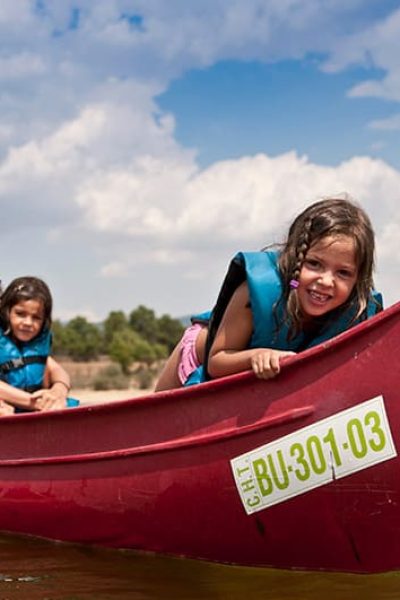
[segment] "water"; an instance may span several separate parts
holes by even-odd
[[[107,600],[111,599],[150,600],[174,599],[181,600],[322,600],[400,600],[400,573],[377,575],[357,575],[282,571],[218,565],[199,561],[169,558],[124,551],[107,550],[49,542],[30,538],[0,536],[0,600]]]

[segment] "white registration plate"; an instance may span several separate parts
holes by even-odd
[[[247,514],[251,514],[338,479],[392,458],[397,455],[386,414],[383,397],[379,396],[338,413],[265,445],[248,452],[231,460],[231,466],[238,491]]]

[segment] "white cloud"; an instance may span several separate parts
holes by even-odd
[[[0,10],[0,32],[3,50],[0,60],[0,75],[3,79],[3,88],[0,97],[0,113],[14,131],[14,145],[19,146],[49,135],[65,121],[75,118],[82,110],[118,93],[125,86],[125,92],[132,85],[131,109],[141,86],[151,97],[165,89],[173,79],[190,69],[205,67],[221,60],[252,60],[271,61],[303,57],[310,53],[327,56],[325,68],[331,70],[343,69],[352,64],[375,65],[382,70],[382,78],[364,82],[351,91],[352,95],[372,94],[399,100],[400,67],[398,62],[400,9],[368,28],[358,22],[358,14],[373,1],[360,1],[327,3],[321,0],[293,0],[266,2],[262,0],[231,0],[200,0],[194,3],[183,3],[179,0],[164,1],[100,0],[93,2],[86,0],[32,3],[26,0],[17,3],[5,0]],[[15,79],[20,83],[16,90]]]
[[[33,179],[45,180],[47,178],[55,176],[59,177],[70,171],[77,162],[84,161],[86,153],[91,144],[97,141],[99,132],[103,128],[105,119],[104,111],[99,107],[92,107],[83,111],[79,118],[64,124],[49,137],[38,141],[32,141],[18,148],[12,148],[0,167],[0,183],[9,187],[25,185],[27,183],[21,181],[20,176],[28,174]]]
[[[400,255],[398,251],[399,242],[400,236],[400,211],[399,209],[396,222],[390,222],[385,225],[383,229],[380,241],[381,242],[380,246],[379,251],[380,256],[384,259],[389,259],[399,266],[400,266]]]
[[[367,69],[378,69],[381,73],[373,79],[369,79],[355,86],[349,91],[349,95],[353,97],[374,96],[391,100],[400,101],[400,66],[397,58],[400,52],[400,8],[391,13],[385,18],[358,32],[346,36],[331,49],[331,54],[325,64],[325,71],[336,72],[342,70],[351,65],[363,66]]]
[[[31,12],[32,2],[29,0],[19,0],[18,3],[13,0],[2,0],[0,7],[0,26],[5,28],[5,30],[9,30],[11,28],[21,26],[23,27],[32,22]]]
[[[273,158],[263,155],[216,163],[203,171],[194,171],[185,163],[171,163],[167,158],[129,165],[125,172],[104,173],[93,177],[88,188],[82,190],[78,200],[83,209],[87,228],[105,234],[118,237],[117,255],[125,257],[122,263],[113,261],[114,245],[109,243],[110,261],[102,271],[103,276],[127,277],[134,272],[137,261],[156,269],[157,265],[180,265],[180,279],[192,280],[195,272],[199,284],[211,275],[213,281],[220,272],[233,249],[257,249],[269,243],[281,241],[290,223],[297,213],[311,202],[327,196],[341,195],[347,191],[366,208],[374,224],[382,262],[380,273],[393,269],[393,246],[400,223],[400,210],[398,206],[398,190],[400,186],[400,173],[383,162],[366,157],[356,157],[336,167],[322,167],[292,152]],[[400,284],[391,280],[388,301],[393,302],[400,294]],[[387,229],[387,223],[391,223],[391,235]]]
[[[374,120],[369,123],[369,128],[373,129],[385,131],[395,131],[400,130],[400,113],[399,113],[385,119]]]
[[[153,101],[151,91],[140,84],[119,84],[115,82],[113,86],[107,85],[102,89],[97,103],[84,106],[77,117],[63,122],[49,134],[9,149],[0,165],[0,200],[3,210],[7,211],[6,227],[13,223],[13,214],[20,225],[34,225],[29,211],[21,210],[23,205],[29,204],[30,211],[39,212],[51,227],[65,221],[66,216],[78,215],[77,210],[87,202],[92,203],[87,214],[97,209],[97,217],[102,210],[107,218],[112,218],[114,197],[109,197],[107,190],[112,188],[112,194],[117,194],[116,204],[126,203],[135,192],[145,202],[155,186],[154,179],[164,177],[166,184],[173,180],[166,172],[163,177],[162,172],[177,165],[177,170],[189,171],[194,169],[192,152],[180,148],[174,139],[174,121],[171,115],[160,113]],[[147,217],[148,228],[157,220],[157,211],[149,209]],[[165,187],[164,194],[174,191],[174,185],[172,190]],[[24,224],[24,211],[27,219]]]
[[[0,57],[0,80],[10,79],[11,80],[19,79],[42,74],[45,72],[45,66],[44,62],[40,56],[36,56],[26,52],[24,52],[8,58]]]
[[[396,205],[400,177],[399,172],[380,161],[366,157],[354,158],[336,167],[325,167],[310,163],[306,157],[298,157],[294,151],[274,158],[263,155],[216,163],[203,171],[194,171],[192,163],[171,162],[168,156],[157,160],[147,157],[130,164],[124,171],[97,174],[80,193],[77,199],[85,214],[88,227],[104,232],[122,232],[126,235],[149,236],[172,245],[172,235],[176,244],[199,241],[215,237],[225,240],[236,240],[239,236],[245,243],[272,233],[280,225],[283,215],[292,215],[307,203],[321,196],[350,191],[374,210],[379,193],[379,212],[387,219]]]
[[[161,235],[175,229],[176,216],[183,208],[183,193],[185,183],[193,170],[193,165],[171,160],[168,156],[158,158],[148,155],[134,160],[124,168],[95,174],[81,186],[76,199],[79,205],[83,210],[88,226],[103,231],[120,231],[125,235]]]
[[[106,278],[123,277],[127,276],[129,273],[126,266],[122,261],[113,261],[103,266],[100,271],[101,276]]]
[[[201,171],[194,150],[181,147],[175,138],[175,116],[161,112],[154,98],[186,70],[205,67],[221,60],[273,60],[298,58],[310,53],[327,56],[325,70],[338,71],[352,65],[380,68],[381,78],[365,81],[351,91],[350,95],[373,95],[400,101],[399,27],[400,9],[369,28],[357,21],[358,8],[373,1],[272,0],[203,0],[187,3],[176,0],[85,0],[35,3],[24,0],[4,0],[0,7],[0,32],[3,50],[0,59],[2,90],[0,97],[0,197],[3,252],[9,249],[9,236],[21,235],[20,244],[13,243],[14,252],[4,269],[15,269],[16,246],[21,246],[23,264],[33,268],[48,263],[66,315],[78,311],[99,316],[80,296],[90,297],[105,312],[113,298],[132,304],[136,300],[180,313],[195,305],[207,307],[212,287],[218,285],[230,254],[239,248],[254,249],[280,239],[287,224],[307,203],[326,195],[347,191],[363,202],[376,226],[383,266],[380,276],[392,299],[400,295],[398,280],[385,274],[398,267],[394,246],[400,221],[398,209],[399,172],[380,161],[365,157],[354,158],[334,167],[321,166],[292,151],[273,157],[263,154],[218,162]],[[397,117],[372,121],[373,129],[398,129]],[[112,289],[102,287],[112,279]],[[30,252],[22,245],[28,239]]]
[[[326,69],[340,69],[353,62],[365,63],[365,56],[371,56],[374,64],[399,72],[394,50],[398,47],[398,13],[394,12],[386,20],[367,31],[350,35],[341,23],[355,23],[353,30],[358,31],[357,15],[361,7],[374,3],[363,1],[326,3],[320,0],[293,0],[281,1],[249,0],[245,3],[240,0],[200,0],[194,3],[183,3],[179,0],[127,1],[121,0],[75,1],[63,0],[62,3],[41,3],[42,8],[35,11],[29,1],[19,3],[21,10],[19,31],[14,29],[17,12],[12,2],[7,2],[0,19],[0,33],[6,49],[11,30],[12,34],[7,55],[8,61],[17,61],[20,53],[15,51],[17,40],[25,50],[26,56],[32,55],[49,69],[53,84],[49,86],[49,80],[33,89],[34,96],[40,97],[44,88],[59,101],[61,109],[68,100],[60,95],[60,85],[74,86],[75,100],[87,98],[94,86],[112,76],[119,79],[136,78],[164,86],[188,69],[205,67],[223,59],[256,60],[268,61],[303,57],[309,52],[329,54]]]
[[[206,279],[217,282],[231,253],[239,248],[256,249],[282,238],[286,229],[299,210],[320,197],[348,192],[363,204],[373,219],[384,264],[383,274],[393,268],[392,247],[395,234],[388,235],[387,224],[399,227],[398,191],[400,184],[400,173],[383,162],[366,157],[356,157],[335,167],[320,166],[293,151],[272,158],[264,154],[215,163],[204,170],[199,169],[192,152],[182,149],[174,138],[174,120],[157,110],[150,94],[144,95],[141,87],[135,97],[129,87],[130,98],[136,98],[135,109],[130,108],[124,93],[104,96],[102,102],[84,107],[77,118],[65,122],[50,135],[11,150],[0,165],[0,201],[7,215],[3,231],[10,230],[10,222],[26,228],[45,226],[49,243],[55,252],[73,231],[89,244],[97,256],[95,269],[91,275],[101,280],[128,281],[137,277],[138,264],[147,269],[147,273],[160,273],[159,269],[175,269],[176,282],[187,280],[199,302]],[[391,298],[400,295],[400,286],[391,281]]]

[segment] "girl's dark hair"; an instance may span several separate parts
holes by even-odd
[[[50,329],[52,320],[52,297],[48,286],[44,281],[36,277],[29,276],[25,276],[14,279],[7,287],[0,297],[0,324],[4,331],[9,330],[9,314],[11,309],[15,304],[29,300],[38,300],[43,303],[44,319],[42,329]]]
[[[301,329],[302,317],[296,294],[291,289],[289,284],[292,279],[298,280],[302,265],[308,251],[313,245],[324,237],[342,235],[351,237],[354,241],[358,274],[356,283],[348,301],[346,307],[353,303],[355,307],[355,318],[359,317],[366,308],[373,285],[374,254],[375,248],[374,232],[369,218],[363,209],[347,198],[328,198],[310,205],[296,218],[290,227],[287,239],[280,256],[279,264],[283,282],[283,300],[286,305],[287,315],[296,333]]]

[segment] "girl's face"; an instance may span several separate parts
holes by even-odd
[[[44,308],[42,300],[30,300],[22,301],[16,304],[10,309],[9,316],[10,329],[13,336],[17,341],[24,342],[29,342],[40,333],[44,322]]]
[[[305,317],[312,318],[322,316],[345,303],[351,294],[357,279],[358,271],[356,260],[355,243],[352,237],[343,235],[327,236],[319,240],[312,245],[307,253],[300,272],[299,283],[297,290],[299,304]]]

